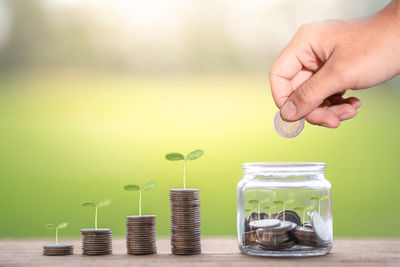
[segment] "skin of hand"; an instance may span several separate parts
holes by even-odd
[[[276,104],[281,110],[281,116],[288,121],[295,121],[304,117],[312,124],[333,128],[339,127],[341,121],[352,118],[357,114],[357,110],[361,105],[361,101],[355,97],[343,98],[345,91],[349,89],[355,90],[368,88],[384,82],[400,74],[400,0],[393,1],[379,12],[369,17],[345,21],[331,20],[320,23],[315,23],[302,26],[279,56],[272,66],[269,73],[272,95]]]

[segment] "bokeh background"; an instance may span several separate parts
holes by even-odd
[[[138,193],[122,191],[123,184],[158,181],[158,188],[143,195],[143,213],[157,214],[158,235],[169,235],[169,210],[168,189],[181,187],[182,162],[167,162],[163,155],[168,152],[187,153],[199,147],[205,151],[204,157],[188,163],[187,186],[201,189],[203,235],[236,235],[236,186],[242,176],[241,163],[264,161],[322,161],[328,164],[326,175],[333,185],[334,236],[391,237],[400,236],[400,193],[400,136],[400,85],[398,79],[372,89],[348,93],[361,98],[363,104],[357,117],[334,130],[308,125],[296,139],[284,139],[274,132],[272,122],[276,109],[271,97],[267,75],[270,65],[301,24],[333,18],[342,19],[368,15],[382,8],[389,1],[359,0],[307,0],[203,1],[151,0],[144,1],[68,0],[1,0],[0,7],[0,238],[50,237],[54,234],[43,229],[46,223],[69,222],[69,227],[61,232],[61,236],[79,236],[79,229],[93,226],[93,211],[79,207],[82,200],[112,199],[112,205],[99,211],[99,226],[111,228],[114,235],[124,236],[125,216],[137,213]]]

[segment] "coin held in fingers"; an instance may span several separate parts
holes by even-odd
[[[277,133],[281,136],[287,138],[291,138],[295,137],[300,134],[304,127],[304,125],[305,119],[303,118],[297,121],[292,122],[284,120],[281,115],[280,110],[277,110],[279,111],[275,114],[274,121],[274,128]]]

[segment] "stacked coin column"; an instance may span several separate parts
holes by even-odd
[[[156,243],[156,215],[147,215],[145,216],[128,216],[126,221],[127,233],[126,239],[127,245],[127,253],[133,255],[138,255],[153,254],[157,252]]]
[[[82,237],[82,254],[87,255],[106,255],[112,253],[112,234],[110,229],[81,229]]]
[[[200,232],[200,210],[199,189],[171,189],[170,192],[171,222],[171,253],[177,255],[193,255],[201,253]]]

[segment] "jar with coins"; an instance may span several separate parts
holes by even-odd
[[[237,227],[239,247],[242,253],[252,255],[278,257],[294,257],[315,256],[327,254],[331,250],[332,240],[331,183],[324,177],[326,163],[276,163],[243,163],[244,177],[237,185]]]

